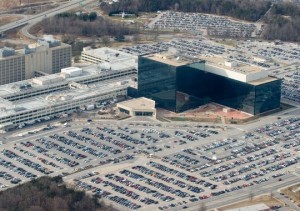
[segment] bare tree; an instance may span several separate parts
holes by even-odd
[[[103,36],[101,40],[104,46],[111,46],[111,44],[110,37],[108,36]]]
[[[132,38],[132,41],[136,44],[138,44],[140,42],[141,38],[139,34],[134,34]]]

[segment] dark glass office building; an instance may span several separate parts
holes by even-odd
[[[131,95],[135,97],[143,96],[155,100],[158,107],[162,107],[175,112],[180,112],[201,106],[210,102],[214,102],[255,115],[279,108],[280,107],[281,87],[281,80],[269,77],[247,83],[211,73],[205,71],[205,61],[194,62],[190,64],[174,65],[160,61],[145,57],[140,57],[138,63],[138,77],[137,90],[130,90]]]
[[[176,68],[178,67],[161,62],[156,61],[148,58],[139,57],[138,62],[138,75],[137,90],[132,89],[128,90],[128,94],[134,97],[146,97],[152,99],[156,102],[156,106],[159,107],[165,108],[168,110],[176,112]]]

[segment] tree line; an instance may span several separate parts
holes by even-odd
[[[300,7],[295,5],[295,4],[290,3],[286,2],[288,3],[282,3],[274,5],[271,10],[265,18],[264,16],[264,22],[268,24],[267,25],[265,30],[263,34],[264,39],[272,40],[291,41],[300,42]]]
[[[261,0],[200,0],[139,0],[123,0],[113,4],[109,4],[104,2],[100,4],[100,7],[108,14],[115,11],[123,11],[123,10],[131,12],[138,14],[138,12],[155,12],[159,10],[173,10],[185,12],[189,12],[206,13],[229,16],[240,19],[251,21],[256,21],[266,13],[270,7],[271,3],[269,1]]]
[[[138,14],[140,12],[156,12],[162,10],[171,10],[185,12],[190,12],[214,14],[227,16],[243,20],[252,21],[257,21],[261,19],[266,23],[265,30],[263,34],[263,38],[271,40],[278,39],[284,41],[293,41],[300,42],[300,6],[293,3],[285,2],[274,4],[267,0],[150,0],[123,0],[113,4],[109,4],[104,2],[100,4],[101,9],[108,14],[115,11],[120,11],[124,10]],[[263,16],[267,13],[266,17]]]
[[[79,13],[79,14],[72,12],[62,12],[64,13],[60,13],[56,15],[56,17],[63,18],[72,18],[81,20],[86,21],[91,21],[91,22],[96,20],[97,18],[97,14],[96,12],[86,13]]]
[[[42,29],[43,27],[44,33],[53,34],[63,34],[79,36],[97,36],[99,37],[106,36],[129,35],[137,33],[137,30],[129,27],[123,23],[119,23],[107,20],[101,17],[97,17],[94,21],[87,21],[83,19],[73,18],[72,16],[68,17],[55,16],[55,17],[43,20],[41,24]]]
[[[98,203],[96,199],[88,196],[82,191],[76,191],[72,189],[66,187],[62,182],[61,177],[56,177],[52,178],[48,177],[42,177],[37,179],[10,189],[0,192],[0,210],[7,211],[75,211],[101,211],[105,210],[102,205]]]

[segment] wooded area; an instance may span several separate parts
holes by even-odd
[[[268,24],[264,32],[263,36],[265,39],[272,40],[293,41],[300,42],[300,7],[290,3],[280,3],[282,4],[277,4],[273,6],[270,12],[264,19],[264,21]]]
[[[101,7],[107,14],[114,11],[128,11],[136,13],[141,12],[155,12],[161,10],[173,10],[185,12],[194,12],[216,14],[229,16],[244,20],[254,21],[258,20],[261,16],[265,14],[270,7],[271,3],[267,1],[263,0],[202,0],[141,0],[123,0],[113,4],[103,3],[102,2]]]
[[[136,13],[143,12],[156,12],[162,10],[172,10],[186,12],[194,12],[205,13],[229,16],[231,17],[249,21],[256,21],[261,19],[267,12],[270,9],[267,16],[263,20],[267,23],[263,37],[266,39],[274,40],[278,39],[284,41],[300,41],[300,7],[292,3],[286,2],[272,5],[270,1],[262,0],[188,0],[125,0],[112,4],[101,3],[100,7],[108,14],[114,11],[123,11],[123,10]]]
[[[89,17],[87,20],[70,16],[56,16],[52,18],[46,19],[40,23],[43,29],[45,34],[66,34],[80,36],[96,36],[100,37],[105,36],[115,36],[119,34],[123,35],[127,35],[134,34],[137,32],[134,28],[130,28],[124,24],[110,21],[101,17],[97,17],[94,21],[89,21]]]
[[[100,211],[105,209],[100,206],[96,201],[96,200],[88,196],[82,191],[76,191],[72,189],[68,188],[62,183],[62,179],[59,177],[49,178],[51,177],[43,177],[7,190],[0,192],[0,210],[3,211],[58,211]]]
[[[70,12],[62,12],[64,13],[57,14],[56,17],[65,18],[70,18],[77,19],[85,21],[91,21],[91,22],[96,20],[98,16],[96,12],[86,13],[81,13],[81,11],[78,15],[78,13]]]

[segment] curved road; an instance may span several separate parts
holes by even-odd
[[[0,34],[1,34],[7,31],[18,27],[23,26],[27,24],[32,25],[37,23],[41,21],[45,18],[47,17],[51,17],[59,13],[61,13],[77,7],[80,6],[81,2],[84,4],[87,4],[98,0],[71,0],[65,4],[58,7],[30,17],[22,19],[22,20],[7,24],[0,27]]]
[[[28,24],[24,27],[23,27],[21,31],[23,35],[27,37],[28,38],[33,39],[34,40],[39,38],[29,33],[30,28],[34,26],[36,23],[31,23],[33,24]]]

